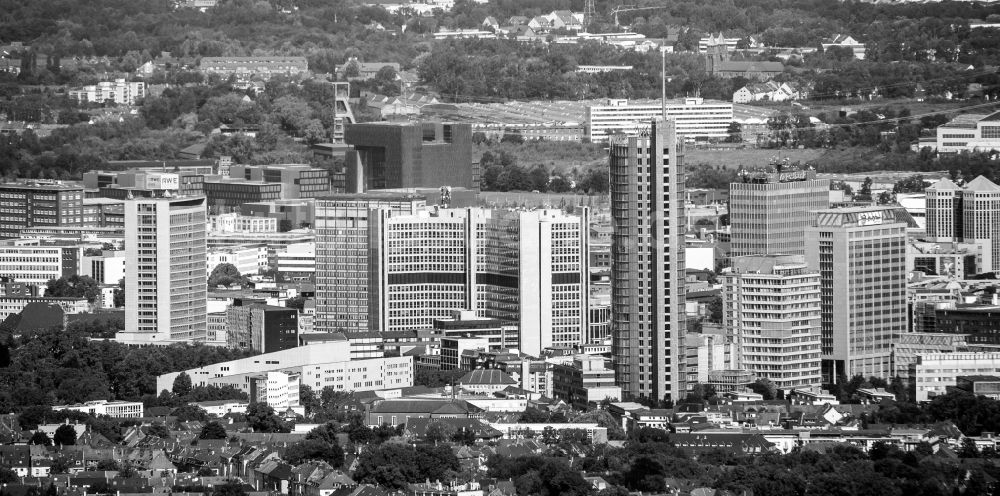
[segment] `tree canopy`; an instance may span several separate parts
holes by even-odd
[[[51,297],[64,297],[85,298],[92,304],[100,295],[100,285],[92,278],[88,276],[75,275],[65,276],[58,279],[49,280],[46,286],[45,295]]]

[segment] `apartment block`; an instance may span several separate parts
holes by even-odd
[[[767,379],[780,389],[821,385],[821,319],[820,272],[809,270],[803,255],[764,255],[733,258],[732,267],[724,270],[723,319],[726,330],[736,344],[738,368],[754,373],[757,377]]]
[[[620,400],[622,392],[621,388],[615,384],[615,378],[614,371],[603,357],[584,355],[575,355],[571,362],[552,365],[552,372],[553,393],[555,398],[561,399],[581,410],[586,410],[594,404],[607,400]]]
[[[89,85],[81,88],[68,91],[68,97],[80,104],[91,103],[103,104],[109,101],[121,105],[133,105],[146,96],[146,83],[141,81],[129,82],[124,79],[116,79],[116,80],[99,82],[95,85]]]
[[[126,328],[117,338],[122,341],[140,343],[171,341],[199,341],[205,339],[207,330],[206,243],[206,206],[204,197],[135,198],[126,202],[126,274],[125,278],[126,304]]]
[[[276,75],[293,76],[301,75],[308,72],[308,64],[305,57],[284,57],[262,56],[252,56],[250,57],[204,57],[200,59],[199,69],[204,73],[213,73],[225,76],[235,76],[239,79],[248,79],[255,76],[262,77],[266,79]]]

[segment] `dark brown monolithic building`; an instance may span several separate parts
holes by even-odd
[[[355,148],[347,154],[348,181],[350,192],[362,192],[374,189],[436,187],[447,186],[479,189],[478,164],[472,159],[472,133],[470,124],[426,122],[422,123],[370,123],[347,125],[345,133],[345,142]]]

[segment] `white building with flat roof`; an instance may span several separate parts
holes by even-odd
[[[964,151],[981,151],[1000,150],[1000,111],[990,114],[963,114],[957,116],[949,122],[938,127],[936,131],[937,142],[936,140],[937,151],[943,153],[956,153]]]
[[[282,372],[299,374],[301,383],[309,386],[316,392],[329,385],[337,390],[350,391],[369,391],[413,386],[413,357],[398,357],[351,360],[347,341],[333,341],[303,346],[205,366],[184,371],[191,377],[193,385],[232,385],[249,393],[253,378],[272,372]],[[163,374],[157,378],[157,390],[170,389],[179,372]]]
[[[204,341],[207,333],[206,238],[206,201],[204,197],[161,197],[130,199],[125,202],[126,251],[125,302],[125,330],[115,338],[119,341],[136,344],[173,341]]]
[[[656,100],[630,103],[627,99],[609,99],[605,105],[593,105],[588,107],[586,114],[585,137],[592,142],[607,142],[610,136],[619,133],[623,133],[629,136],[637,136],[649,128],[650,119],[662,117],[663,107],[660,101]],[[733,106],[732,102],[718,102],[706,101],[701,98],[686,98],[682,100],[669,100],[666,105],[666,118],[674,122],[677,135],[687,141],[727,138],[729,125],[734,121]]]
[[[262,270],[267,268],[268,264],[268,250],[266,246],[262,245],[244,246],[224,247],[214,248],[208,251],[206,257],[206,269],[209,274],[219,265],[226,263],[231,264],[237,268],[241,275],[256,275]]]
[[[146,95],[146,83],[141,81],[129,82],[124,79],[116,79],[116,80],[99,82],[95,85],[88,85],[68,92],[69,98],[81,103],[102,103],[109,101],[123,105],[133,105]]]
[[[915,362],[910,364],[909,369],[910,384],[915,385],[915,401],[920,402],[930,401],[933,397],[947,393],[947,387],[953,387],[957,385],[957,378],[961,376],[982,375],[995,375],[1000,373],[1000,353],[976,353],[957,352],[955,353],[933,353],[917,355]]]
[[[92,305],[88,302],[87,298],[63,297],[45,297],[23,296],[0,296],[0,321],[11,315],[21,313],[29,303],[42,303],[58,305],[66,314],[76,314],[88,312],[92,309]]]
[[[76,404],[52,406],[52,411],[60,411],[67,410],[85,413],[95,417],[105,415],[118,418],[139,418],[143,417],[144,407],[142,402],[94,400],[80,404]]]
[[[125,272],[126,258],[124,250],[115,251],[109,250],[103,250],[101,255],[87,255],[83,256],[80,268],[80,276],[88,276],[96,280],[99,284],[108,285],[118,284],[125,276]]]
[[[84,244],[33,239],[12,239],[0,242],[0,277],[34,286],[39,289],[39,294],[42,294],[49,280],[77,274],[84,249]]]
[[[188,404],[204,409],[210,416],[221,417],[231,413],[237,414],[246,412],[249,402],[240,400],[210,400],[212,401],[194,402]]]

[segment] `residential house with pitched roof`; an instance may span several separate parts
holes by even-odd
[[[459,380],[459,387],[463,390],[475,393],[494,393],[499,392],[510,386],[516,386],[518,383],[509,375],[500,369],[493,368],[489,369],[478,369],[470,371]]]
[[[804,98],[803,91],[799,85],[787,82],[781,83],[773,81],[749,84],[737,90],[733,95],[733,103],[746,103],[758,101],[780,102],[785,101],[796,100]]]
[[[866,45],[856,40],[849,35],[842,34],[838,34],[833,37],[825,40],[821,44],[824,51],[837,47],[842,48],[850,48],[856,59],[861,60],[865,60]]]
[[[388,399],[377,403],[368,409],[366,417],[369,426],[376,427],[385,424],[394,426],[399,425],[406,425],[410,419],[419,418],[460,418],[481,417],[483,410],[461,399]]]

